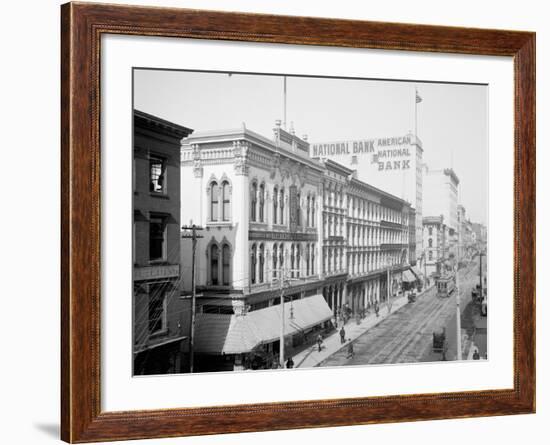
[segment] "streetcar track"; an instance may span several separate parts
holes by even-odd
[[[346,351],[342,349],[323,361],[319,366],[331,366],[335,363],[342,365],[401,363],[419,362],[429,348],[429,339],[437,325],[445,326],[452,314],[453,297],[443,299],[436,296],[435,288],[433,290],[422,295],[413,306],[408,305],[404,306],[367,331],[354,341],[356,357],[341,363],[346,355]],[[465,284],[472,282],[472,269],[468,269],[460,280]]]

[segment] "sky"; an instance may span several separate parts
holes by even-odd
[[[287,127],[292,122],[298,137],[307,134],[310,142],[331,141],[398,136],[415,131],[415,87],[423,100],[417,106],[417,131],[424,148],[423,160],[431,170],[452,167],[460,179],[459,202],[465,206],[467,215],[472,221],[487,223],[487,89],[485,85],[429,83],[418,82],[287,76]],[[283,76],[279,75],[198,72],[136,69],[134,73],[134,108],[193,129],[197,132],[238,128],[244,123],[249,129],[271,139],[276,119],[283,120],[284,112]]]

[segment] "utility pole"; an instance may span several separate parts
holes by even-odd
[[[285,306],[284,296],[285,286],[289,280],[287,278],[287,270],[282,268],[280,269],[275,269],[279,275],[280,304],[281,310],[281,317],[279,345],[279,365],[283,370],[285,366],[285,344],[284,340],[285,334],[285,311],[284,304]]]
[[[281,369],[284,369],[285,364],[284,359],[284,338],[285,332],[284,317],[285,313],[284,308],[284,272],[282,268],[280,271],[280,296],[281,318],[280,333],[279,358],[279,362]]]
[[[391,311],[390,292],[390,279],[391,281],[390,270],[391,266],[388,259],[387,278],[387,303],[388,313],[392,312]]]
[[[425,249],[423,253],[424,267],[424,273],[425,285],[426,283],[425,289],[427,286],[428,279],[427,275],[426,262],[427,258],[426,251]]]
[[[191,315],[189,348],[190,358],[190,373],[193,373],[194,367],[194,349],[196,302],[196,269],[195,265],[196,261],[196,246],[198,238],[203,238],[203,235],[197,235],[197,231],[204,230],[202,227],[192,224],[188,226],[182,226],[182,230],[190,230],[192,233],[182,235],[182,238],[192,239],[192,269],[191,273],[192,301]]]
[[[483,291],[482,266],[482,261],[483,253],[480,249],[479,256],[479,262],[480,288],[480,297],[482,301],[483,299]]]
[[[459,270],[458,261],[457,261],[455,281],[456,281],[456,326],[457,334],[456,332],[457,348],[457,360],[462,360],[462,355],[461,332],[461,320],[460,299],[459,276]]]

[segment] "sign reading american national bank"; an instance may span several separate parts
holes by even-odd
[[[317,143],[311,145],[311,157],[354,156],[365,156],[370,157],[371,163],[377,164],[378,171],[391,170],[405,170],[411,168],[411,160],[412,152],[409,147],[411,144],[412,134],[400,137],[393,137],[370,139],[344,141],[325,143]]]

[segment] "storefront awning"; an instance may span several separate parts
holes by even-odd
[[[402,280],[404,282],[415,282],[417,279],[413,273],[409,270],[407,269],[403,271]]]
[[[419,270],[417,266],[413,266],[412,265],[411,270],[415,276],[416,274],[417,279],[421,279],[422,275],[421,271]]]
[[[197,353],[210,354],[236,354],[250,352],[260,345],[270,343],[279,339],[281,323],[281,304],[250,312],[245,315],[227,314],[197,314],[196,319],[194,347]],[[322,295],[316,295],[284,304],[285,316],[285,336],[300,332],[322,323],[332,318],[333,314]]]

